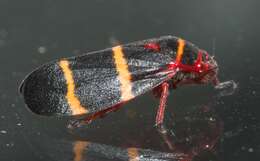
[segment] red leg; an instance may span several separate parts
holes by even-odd
[[[162,84],[161,87],[161,94],[159,107],[157,111],[156,120],[156,126],[158,126],[162,124],[163,122],[165,109],[168,93],[169,95],[169,84],[166,82]]]
[[[169,84],[167,83],[163,83],[162,85],[157,88],[158,94],[160,91],[160,102],[159,107],[157,111],[156,120],[156,125],[157,129],[161,136],[164,141],[170,150],[175,150],[175,146],[173,141],[172,143],[172,139],[169,136],[167,128],[164,126],[163,122],[165,110],[167,98],[169,93]],[[159,88],[161,89],[158,89]]]

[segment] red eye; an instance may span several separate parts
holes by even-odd
[[[161,51],[160,50],[160,45],[156,43],[147,43],[149,44],[145,44],[144,47],[144,48],[149,49],[151,49],[157,52]]]
[[[204,61],[208,61],[209,60],[209,56],[207,52],[205,50],[202,54],[202,60]]]

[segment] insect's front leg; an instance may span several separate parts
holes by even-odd
[[[219,77],[215,77],[212,81],[212,83],[214,86],[218,86],[220,83],[219,79],[217,78]]]

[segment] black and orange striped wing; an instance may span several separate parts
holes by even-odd
[[[23,82],[20,90],[28,107],[35,113],[43,115],[78,115],[97,112],[129,100],[150,90],[167,80],[169,73],[164,70],[171,61],[176,53],[176,37],[167,36],[156,39],[151,39],[132,43],[86,54],[81,56],[62,59],[44,65],[29,74]],[[160,50],[151,49],[146,47],[147,43],[155,43],[160,46]]]

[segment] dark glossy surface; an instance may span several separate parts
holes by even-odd
[[[0,0],[0,49],[1,57],[0,98],[1,102],[0,109],[0,160],[31,161],[57,160],[62,158],[62,150],[50,140],[64,140],[69,141],[86,140],[116,146],[134,146],[162,151],[170,151],[163,144],[161,139],[153,127],[158,101],[148,94],[128,103],[123,109],[106,117],[95,124],[98,130],[89,128],[87,133],[85,128],[71,133],[65,128],[69,118],[51,118],[39,117],[29,112],[18,92],[19,84],[26,75],[36,67],[53,59],[78,55],[83,52],[103,49],[116,42],[125,43],[165,35],[176,35],[192,42],[210,53],[214,53],[219,64],[220,80],[235,80],[238,84],[238,90],[231,96],[216,98],[217,92],[210,86],[183,87],[172,92],[169,98],[167,110],[176,116],[190,116],[189,109],[211,103],[210,107],[214,109],[223,124],[223,131],[218,141],[214,158],[217,160],[232,161],[259,160],[260,144],[259,132],[260,128],[259,121],[259,94],[260,90],[259,61],[259,44],[260,25],[257,17],[259,4],[257,0],[247,1],[227,0],[211,1],[180,1],[176,2],[168,0],[163,2],[155,1],[111,1],[99,0],[94,2],[82,1],[17,1]],[[186,127],[184,123],[176,121],[176,134]],[[200,128],[202,132],[207,129]]]

